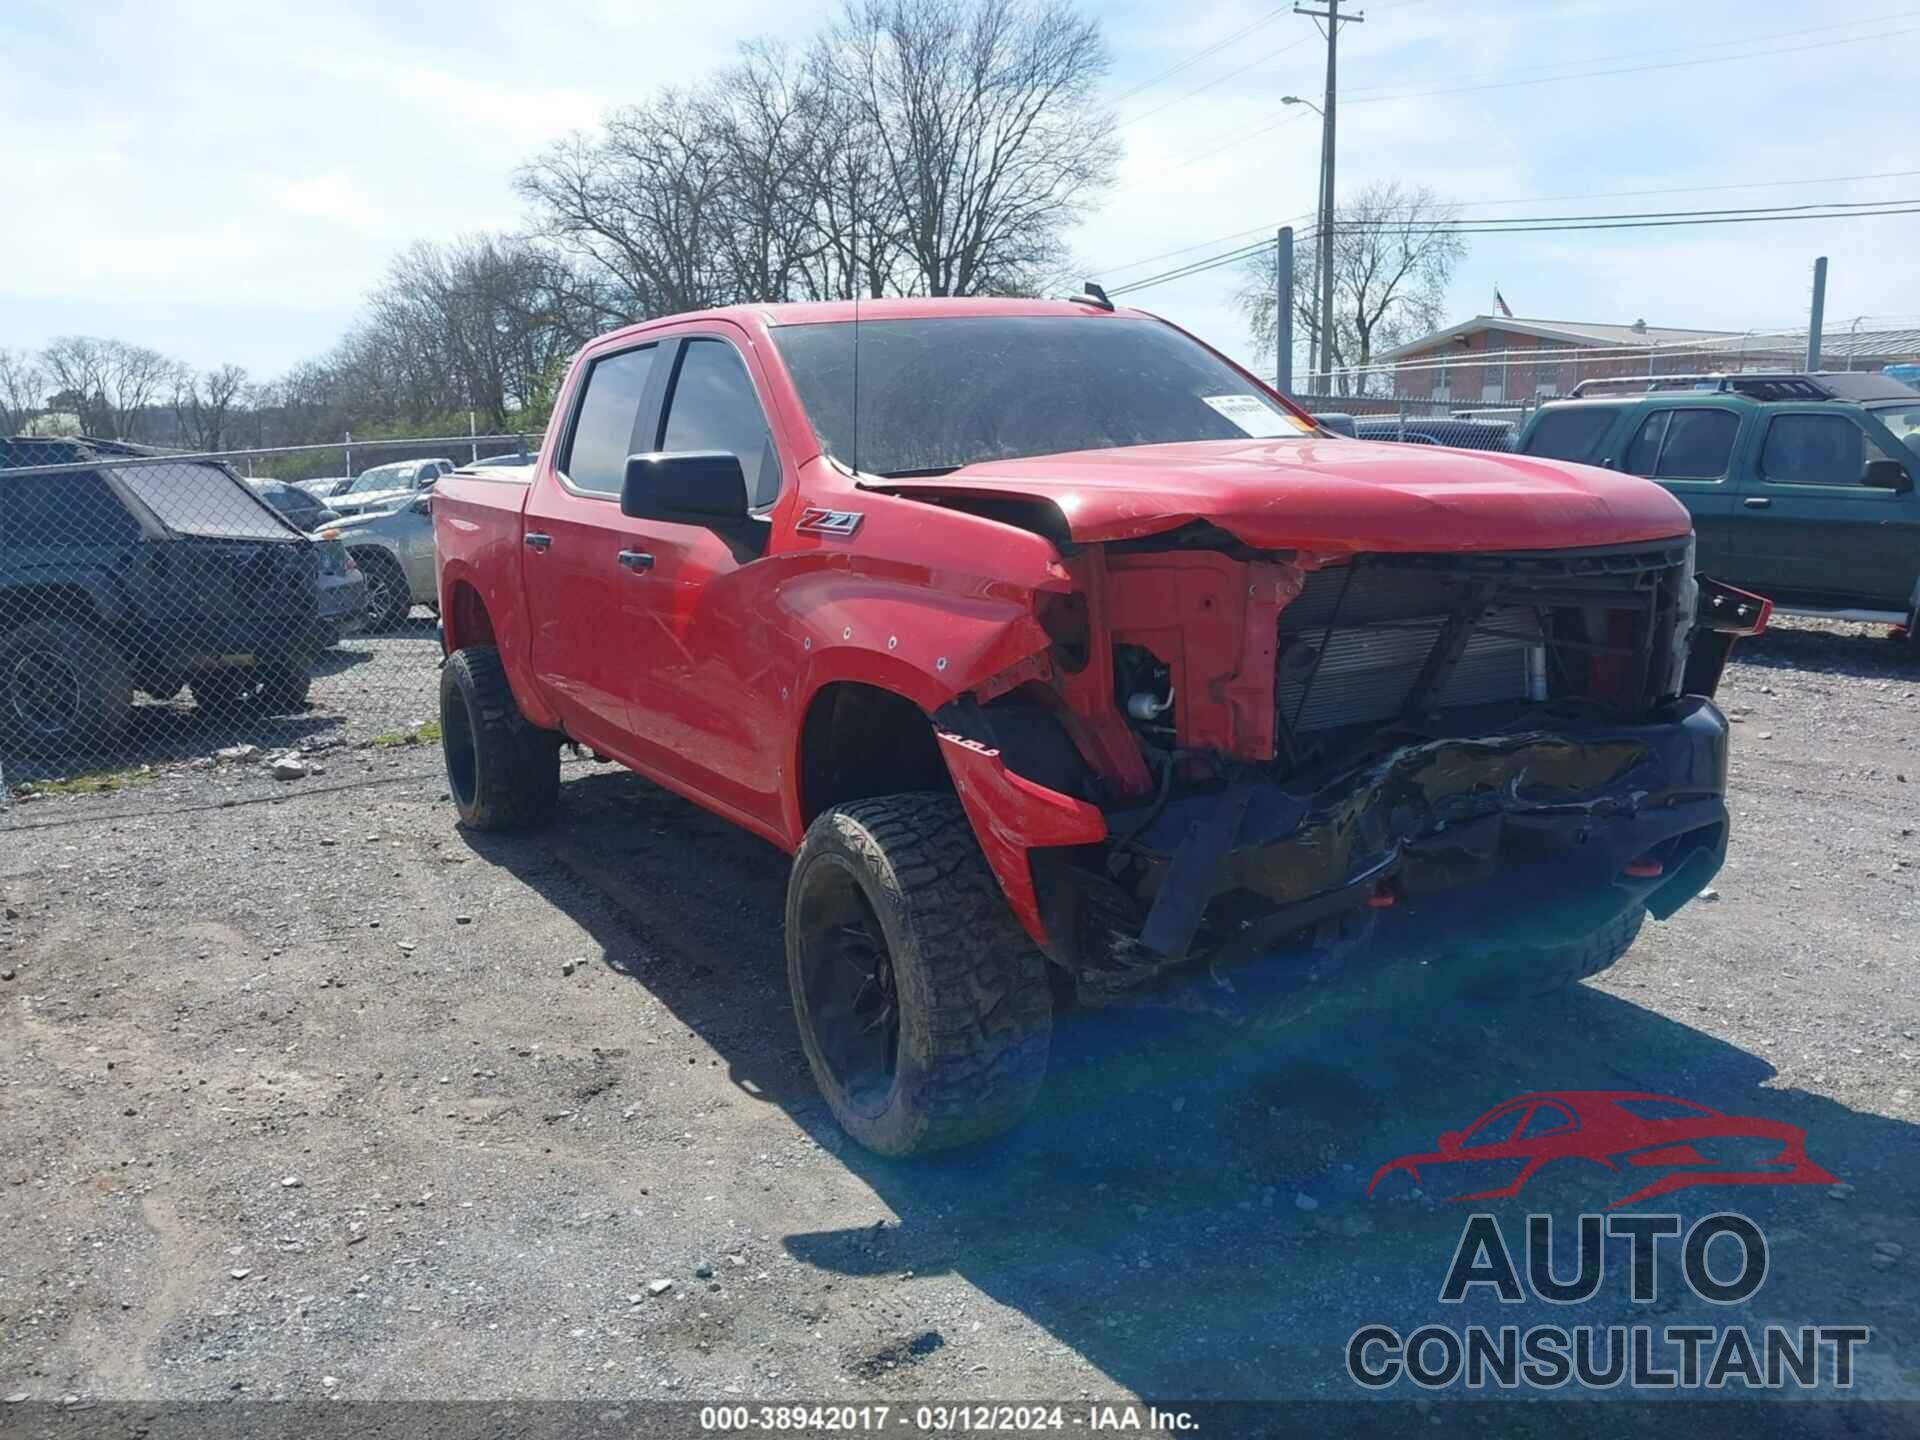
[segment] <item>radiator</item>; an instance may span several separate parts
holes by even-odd
[[[1400,712],[1447,622],[1443,615],[1395,621],[1386,627],[1344,627],[1283,635],[1277,691],[1280,715],[1295,731],[1306,732],[1385,721]],[[1459,661],[1436,699],[1438,707],[1450,708],[1545,698],[1545,654],[1535,613],[1527,608],[1490,608],[1470,636]],[[1325,639],[1325,649],[1315,670],[1314,657]]]

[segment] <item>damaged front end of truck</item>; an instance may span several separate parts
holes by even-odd
[[[1727,722],[1710,700],[1734,639],[1765,627],[1767,602],[1693,574],[1690,537],[1552,551],[1310,553],[1253,547],[1205,521],[1158,533],[1061,549],[1072,588],[1036,601],[1050,646],[965,693],[934,717],[956,786],[1013,908],[1036,940],[1097,1001],[1190,962],[1294,954],[1303,980],[1360,939],[1397,953],[1436,958],[1579,943],[1638,907],[1665,919],[1709,884],[1727,853]]]

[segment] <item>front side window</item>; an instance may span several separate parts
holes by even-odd
[[[1673,479],[1719,479],[1727,473],[1740,419],[1730,412],[1701,408],[1658,410],[1646,418],[1628,449],[1625,466],[1630,473],[1650,478]]]
[[[750,506],[757,509],[772,503],[779,491],[780,472],[769,429],[742,359],[729,343],[713,339],[692,339],[686,343],[668,407],[663,449],[668,452],[719,451],[738,457],[746,480]]]
[[[1761,477],[1772,483],[1839,485],[1858,485],[1866,460],[1865,435],[1853,421],[1843,415],[1780,415],[1770,421],[1760,460]]]
[[[653,449],[651,437],[636,436],[641,404],[658,347],[650,346],[605,356],[592,363],[568,448],[560,468],[573,487],[588,494],[618,496],[623,488],[627,457]]]
[[[842,322],[778,327],[773,334],[823,449],[867,473],[891,476],[941,474],[979,462],[1164,443],[1275,437],[1303,440],[1314,428],[1205,347],[1160,321],[1132,317],[982,315],[864,322],[859,328],[858,400],[855,404],[854,326]]]
[[[1612,425],[1616,411],[1608,407],[1571,407],[1563,409],[1550,409],[1541,416],[1523,447],[1526,454],[1569,461],[1585,462],[1591,459],[1598,445]]]
[[[1920,404],[1874,409],[1873,413],[1911,453],[1914,458],[1920,458]]]

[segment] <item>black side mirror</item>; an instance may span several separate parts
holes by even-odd
[[[621,497],[623,515],[723,530],[743,526],[749,519],[748,491],[740,458],[728,452],[703,451],[638,454],[628,457]]]
[[[1913,480],[1905,466],[1896,459],[1884,458],[1867,461],[1863,469],[1860,483],[1864,486],[1887,489],[1899,494],[1910,493],[1913,489]]]

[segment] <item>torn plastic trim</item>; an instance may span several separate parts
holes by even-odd
[[[943,730],[935,733],[958,795],[987,860],[1016,917],[1034,940],[1044,945],[1047,937],[1028,855],[1034,848],[1094,844],[1107,838],[1107,824],[1098,807],[1047,788],[1014,772],[1005,764],[1001,751],[959,734]]]

